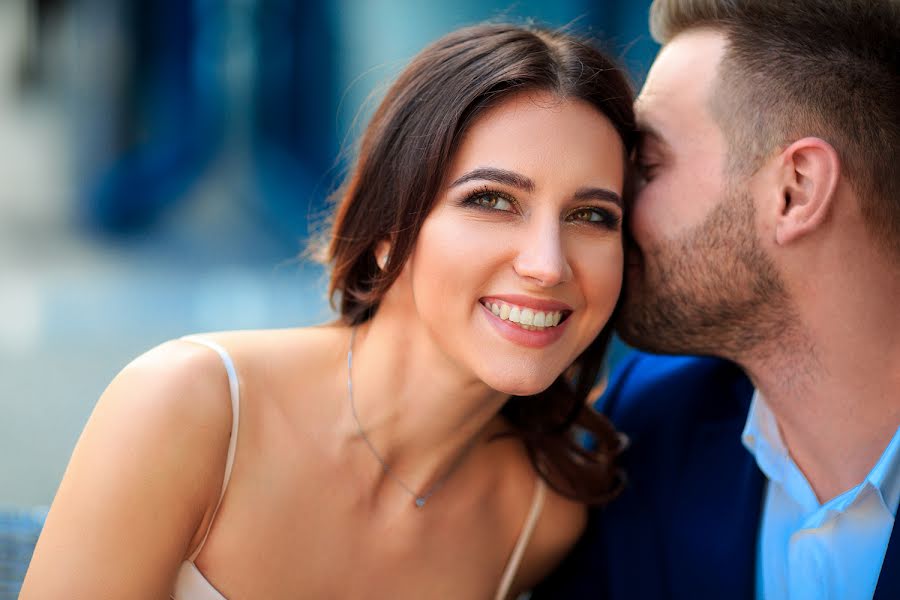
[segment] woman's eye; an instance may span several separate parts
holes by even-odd
[[[484,208],[505,211],[513,211],[513,204],[507,199],[497,194],[489,193],[484,193],[473,198],[473,203]]]
[[[597,208],[586,207],[573,211],[569,216],[570,219],[576,221],[599,223],[609,220],[607,212]]]
[[[582,223],[615,231],[619,228],[621,221],[621,216],[614,212],[604,208],[598,207],[584,207],[572,211],[567,215],[566,220],[571,222]]]

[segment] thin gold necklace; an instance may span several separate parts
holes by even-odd
[[[353,346],[356,334],[356,326],[351,330],[350,342],[347,357],[347,366],[348,370],[347,389],[350,408],[359,433],[372,454],[380,463],[385,474],[389,476],[405,490],[412,497],[417,508],[423,508],[432,496],[439,491],[461,464],[479,436],[474,436],[444,475],[433,485],[422,493],[418,493],[394,472],[374,446],[361,424],[354,402],[352,380],[352,366]]]

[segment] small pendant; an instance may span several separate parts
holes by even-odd
[[[426,502],[426,498],[422,497],[418,497],[415,501],[415,505],[419,508],[425,507],[424,506]]]

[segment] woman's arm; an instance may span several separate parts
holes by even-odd
[[[59,598],[168,599],[179,564],[199,540],[220,493],[231,425],[228,379],[219,359],[212,351],[186,342],[169,342],[136,359],[113,380],[98,402],[76,446],[44,526],[22,588],[20,600],[46,600]]]

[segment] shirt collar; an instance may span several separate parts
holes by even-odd
[[[758,390],[755,389],[742,438],[743,444],[754,457],[760,469],[770,481],[776,482],[792,490],[791,494],[797,500],[811,508],[818,503],[808,483],[794,464],[782,439],[776,418]],[[867,476],[855,490],[859,491],[868,484],[876,491],[885,507],[895,518],[900,500],[900,426],[894,435],[879,460]],[[846,493],[833,500],[847,501]]]
[[[867,476],[866,481],[879,492],[882,501],[889,512],[896,518],[898,505],[900,501],[900,427],[899,427],[879,460]]]
[[[743,444],[756,460],[758,465],[770,481],[783,482],[785,474],[785,466],[791,460],[781,437],[777,422],[774,415],[769,408],[758,390],[754,390],[746,423],[742,435]]]
[[[752,399],[747,421],[742,437],[743,444],[753,454],[758,466],[771,483],[779,484],[793,500],[806,514],[813,514],[820,506],[817,499],[808,482],[792,460],[784,443],[775,417],[759,391],[755,390]]]

